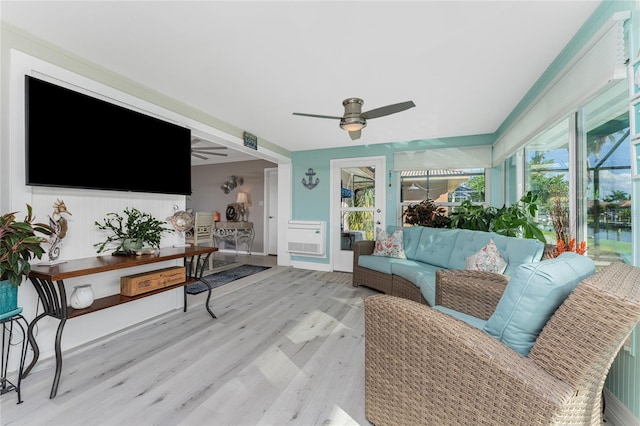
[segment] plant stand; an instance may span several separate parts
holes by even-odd
[[[0,315],[0,324],[2,327],[2,343],[1,345],[2,351],[0,359],[0,396],[14,390],[17,392],[18,400],[18,404],[22,404],[21,392],[20,388],[21,384],[23,370],[27,351],[27,336],[28,322],[21,314],[23,308],[18,308],[13,311]],[[17,325],[21,332],[22,338],[19,367],[17,373],[17,379],[15,384],[7,379],[7,373],[10,350],[12,345],[12,341],[14,336],[14,325]]]

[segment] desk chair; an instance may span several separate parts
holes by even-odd
[[[194,227],[186,237],[186,242],[196,245],[207,244],[214,247],[213,231],[215,226],[215,212],[196,212],[195,215]],[[209,255],[209,270],[213,270],[213,255]]]

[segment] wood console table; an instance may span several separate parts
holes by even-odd
[[[39,349],[33,333],[34,325],[46,315],[60,320],[55,339],[56,368],[50,396],[50,400],[56,396],[62,367],[61,339],[66,320],[107,308],[182,287],[184,288],[184,313],[187,309],[187,298],[186,285],[199,281],[203,274],[205,266],[210,255],[219,250],[215,247],[201,246],[163,248],[151,255],[129,256],[101,256],[71,260],[51,266],[33,265],[30,272],[29,277],[35,288],[44,310],[29,324],[27,333],[29,341],[34,351],[34,358],[22,374],[22,378],[26,377],[39,359]],[[86,309],[75,309],[67,305],[67,297],[63,280],[83,276],[161,262],[184,258],[187,278],[185,282],[129,297],[117,294],[97,299]],[[209,307],[211,287],[206,281],[202,281],[209,287],[205,307],[214,320],[216,317]]]
[[[235,242],[236,255],[238,252],[238,244],[241,242],[246,242],[248,255],[251,254],[254,235],[253,222],[215,222],[215,227],[213,231],[214,239],[214,243],[216,238],[222,239],[223,241],[228,240]]]

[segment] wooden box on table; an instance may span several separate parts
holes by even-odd
[[[133,296],[184,282],[186,279],[186,271],[185,267],[171,267],[163,269],[147,272],[121,277],[121,294],[127,296]]]

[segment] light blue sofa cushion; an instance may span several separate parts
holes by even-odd
[[[457,229],[447,229],[424,227],[422,231],[414,259],[425,263],[445,268],[449,268],[448,264],[458,236],[461,230]]]
[[[419,287],[422,294],[425,299],[430,306],[435,306],[435,301],[436,297],[435,293],[436,285],[436,271],[445,268],[437,267],[432,267],[428,269],[424,269],[418,272],[415,284]]]
[[[540,240],[508,237],[498,234],[492,233],[491,237],[494,241],[501,255],[507,262],[507,269],[502,273],[511,277],[521,264],[537,262],[541,260],[544,250],[544,244]]]
[[[392,265],[396,262],[403,261],[406,259],[400,259],[388,257],[381,256],[365,255],[360,255],[358,259],[358,265],[369,269],[383,273],[390,274],[392,273]]]
[[[520,265],[512,276],[493,314],[487,321],[483,330],[526,357],[543,327],[556,310],[581,281],[596,272],[594,263],[589,257],[566,251],[556,258],[537,262]]]
[[[503,274],[511,276],[520,264],[535,262],[541,259],[544,248],[544,244],[537,240],[512,237],[508,237],[492,232],[487,232],[467,230],[462,229],[458,237],[447,266],[448,269],[465,269],[466,265],[466,259],[486,246],[489,241],[493,239],[500,254],[507,262],[507,267]]]
[[[418,278],[422,272],[431,272],[435,273],[435,270],[442,268],[427,264],[418,261],[412,260],[405,260],[402,262],[397,262],[392,265],[391,270],[393,274],[399,276],[412,282],[413,283],[418,283]]]
[[[394,263],[391,268],[394,275],[401,277],[415,284],[421,291],[425,299],[431,306],[435,306],[435,274],[437,270],[443,269],[443,268],[417,261],[406,260],[403,262]]]
[[[455,269],[464,270],[466,266],[466,259],[470,256],[476,253],[486,245],[492,237],[491,233],[479,231],[474,231],[465,229],[461,229],[450,256],[446,265],[447,269]]]
[[[470,315],[442,306],[438,305],[433,307],[434,309],[459,319],[478,329],[482,330],[486,323],[486,321]]]
[[[407,226],[403,228],[403,241],[405,253],[408,259],[415,259],[419,244],[420,240],[424,227],[418,226]]]

